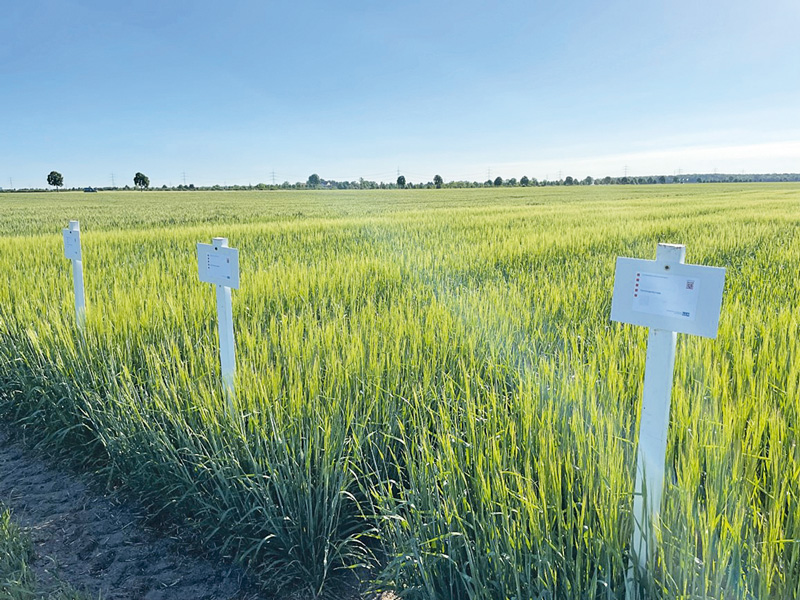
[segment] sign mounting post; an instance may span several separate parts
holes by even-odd
[[[77,325],[80,330],[84,330],[85,324],[86,312],[82,258],[79,221],[74,220],[69,222],[69,226],[62,230],[64,245],[64,257],[72,261],[75,306],[76,318]]]
[[[233,415],[233,399],[235,395],[234,383],[235,377],[235,342],[233,329],[231,288],[239,289],[239,272],[238,249],[228,247],[228,238],[212,238],[212,244],[197,243],[199,277],[201,281],[214,284],[216,288],[218,328],[222,382],[228,405],[229,412]]]
[[[649,327],[638,447],[633,509],[634,528],[632,543],[632,555],[642,570],[654,553],[654,527],[658,526],[665,467],[665,459],[677,333],[687,333],[713,338],[717,335],[725,273],[724,268],[684,264],[685,245],[659,244],[655,261],[618,257],[616,265],[611,320]]]

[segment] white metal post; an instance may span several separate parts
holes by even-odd
[[[235,345],[232,314],[232,307],[231,288],[225,285],[215,284],[217,301],[218,330],[220,349],[220,358],[222,381],[229,407],[232,413],[232,402],[235,395],[234,383],[236,366],[235,361]],[[212,243],[214,247],[228,248],[228,238],[213,238]]]
[[[674,331],[653,328],[649,330],[646,360],[637,459],[636,479],[633,508],[634,527],[632,545],[632,551],[640,567],[644,568],[648,559],[654,551],[654,530],[659,517],[665,467],[665,460],[677,335]],[[668,272],[670,265],[685,263],[685,245],[658,244],[655,266],[662,266]]]
[[[82,252],[80,242],[80,230],[79,221],[74,220],[69,222],[68,231],[76,238],[77,251],[73,248],[68,257],[71,258],[73,274],[74,292],[76,319],[77,325],[79,329],[83,330],[85,326],[86,312],[83,270],[82,263]],[[66,247],[64,252],[67,253]]]

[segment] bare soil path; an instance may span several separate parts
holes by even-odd
[[[57,582],[65,582],[93,598],[108,600],[256,600],[261,597],[246,583],[241,569],[215,563],[187,552],[187,544],[163,535],[144,525],[133,504],[96,492],[89,475],[79,475],[49,464],[18,442],[12,440],[0,425],[0,501],[13,510],[13,519],[27,530],[33,542],[36,557],[31,566],[44,587]]]

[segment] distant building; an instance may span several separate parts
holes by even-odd
[[[85,187],[83,191],[87,193],[93,193],[97,192],[97,189],[92,187]]]

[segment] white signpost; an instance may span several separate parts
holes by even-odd
[[[232,402],[235,392],[234,388],[235,370],[235,347],[232,314],[231,288],[239,289],[239,270],[238,249],[228,247],[228,238],[213,238],[212,244],[197,243],[199,277],[201,281],[214,284],[216,289],[221,371],[223,385],[231,414],[233,410]]]
[[[63,229],[64,253],[65,258],[70,259],[72,263],[76,319],[78,327],[82,330],[85,325],[85,319],[86,313],[81,246],[79,221],[74,220],[69,222],[68,228]]]
[[[663,486],[665,458],[677,332],[716,338],[725,276],[725,268],[684,264],[685,245],[659,244],[655,261],[618,257],[616,267],[611,320],[649,327],[639,438],[633,512],[634,524],[632,551],[641,568],[645,568],[648,559],[654,551],[653,527],[657,526]]]

